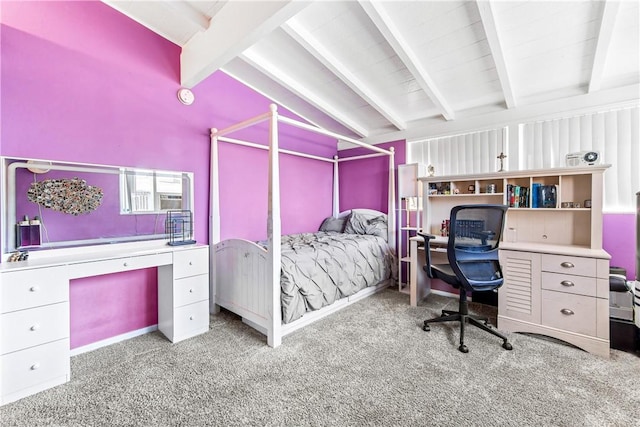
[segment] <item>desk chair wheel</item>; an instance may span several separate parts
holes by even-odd
[[[511,344],[509,342],[505,341],[504,341],[502,345],[503,348],[507,350],[512,350],[513,348]]]
[[[466,345],[462,344],[458,347],[458,350],[463,353],[468,353],[469,351],[468,347]]]
[[[428,331],[426,332],[430,331],[430,327],[428,323],[427,322],[426,320],[423,325],[423,331]]]

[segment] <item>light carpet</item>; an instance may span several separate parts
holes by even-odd
[[[612,349],[609,361],[549,339],[521,334],[508,334],[515,350],[503,350],[500,340],[476,328],[468,328],[466,342],[470,350],[468,354],[458,352],[458,324],[434,324],[430,333],[421,330],[423,319],[439,315],[441,308],[456,309],[457,300],[432,294],[418,307],[410,307],[407,295],[388,289],[285,337],[280,348],[269,348],[264,337],[242,323],[235,315],[224,311],[211,317],[211,330],[206,334],[172,345],[158,331],[71,358],[71,382],[0,407],[1,426],[194,426],[217,425],[306,426],[640,426],[640,357]],[[491,308],[471,304],[473,310],[495,315]]]

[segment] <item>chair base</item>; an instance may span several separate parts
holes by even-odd
[[[512,350],[513,348],[506,337],[499,332],[492,328],[487,317],[461,313],[456,311],[443,310],[441,316],[432,319],[424,320],[423,331],[430,331],[429,323],[436,323],[454,321],[460,321],[460,344],[458,350],[464,353],[468,353],[468,348],[464,343],[464,339],[465,325],[468,323],[494,335],[502,339],[503,341],[502,347],[507,350]]]

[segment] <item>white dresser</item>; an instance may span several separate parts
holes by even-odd
[[[171,342],[177,342],[207,331],[209,327],[209,263],[208,248],[197,248],[173,253],[173,265],[159,267],[158,282],[158,328]]]
[[[561,339],[592,353],[609,358],[609,286],[608,282],[609,268],[609,255],[601,250],[567,248],[565,253],[559,248],[528,246],[521,245],[518,251],[508,244],[504,244],[511,249],[501,249],[500,254],[505,283],[498,292],[499,302],[498,327],[504,331],[537,333]]]
[[[44,251],[27,261],[0,264],[0,406],[70,380],[70,338],[69,279],[134,270],[143,268],[158,267],[158,329],[174,343],[208,331],[209,327],[209,247],[202,245],[173,247],[158,243],[135,243],[96,246],[74,249]]]

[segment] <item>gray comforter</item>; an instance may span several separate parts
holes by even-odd
[[[395,258],[385,239],[378,236],[330,232],[317,232],[282,236],[282,264],[281,275],[283,323],[289,323],[301,317],[305,312],[316,310],[331,304],[337,300],[354,294],[364,288],[375,285],[395,275]]]

